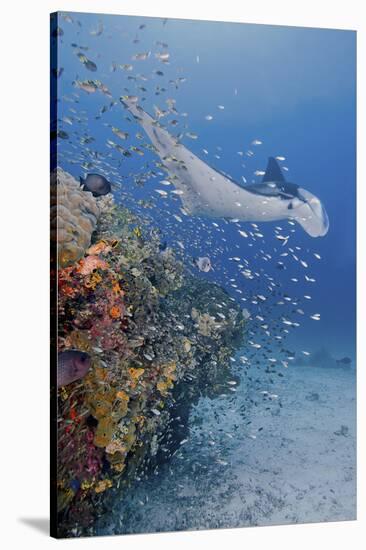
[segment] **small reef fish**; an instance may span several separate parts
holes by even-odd
[[[67,350],[62,352],[58,353],[57,368],[57,386],[59,387],[67,385],[84,377],[91,367],[91,358],[87,353],[76,350]]]
[[[128,139],[129,135],[127,132],[122,131],[118,128],[116,127],[112,127],[112,132],[116,135],[121,139],[125,140]]]
[[[149,50],[148,52],[138,53],[134,55],[133,55],[132,59],[135,60],[145,60],[149,58],[151,53]]]
[[[318,320],[316,321],[320,320],[320,314],[318,313],[316,313],[310,316],[310,318],[314,320]]]
[[[163,62],[165,62],[169,61],[170,55],[168,52],[163,52],[161,53],[155,53],[155,57],[159,60]]]
[[[209,272],[212,268],[211,260],[207,257],[200,257],[195,259],[194,260],[194,264],[200,271],[205,272]]]
[[[92,193],[94,197],[105,195],[111,192],[111,185],[105,177],[98,174],[88,174],[84,180],[81,176],[80,179],[80,183],[84,191],[88,191]]]
[[[73,85],[77,88],[81,89],[86,92],[89,93],[94,93],[97,89],[97,85],[92,80],[80,81],[77,80],[73,82]]]
[[[96,72],[97,70],[97,66],[94,62],[87,58],[84,54],[80,53],[77,54],[77,55],[81,63],[83,63],[85,67],[89,70],[93,72]]]

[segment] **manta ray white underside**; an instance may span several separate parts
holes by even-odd
[[[242,187],[230,178],[211,167],[181,144],[164,128],[138,105],[136,99],[123,95],[121,102],[142,126],[155,148],[174,186],[182,192],[180,196],[185,210],[191,215],[215,218],[235,218],[241,221],[256,222],[275,221],[289,219],[297,221],[311,237],[323,236],[328,232],[329,222],[327,214],[320,200],[310,192],[294,184],[286,182],[276,161],[271,157],[262,183]]]

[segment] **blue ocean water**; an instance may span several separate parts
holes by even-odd
[[[58,142],[58,164],[77,178],[91,172],[103,173],[112,183],[115,198],[160,229],[162,237],[197,275],[220,284],[250,313],[253,321],[253,341],[262,341],[261,323],[267,323],[272,356],[279,357],[275,339],[287,319],[295,324],[286,325],[286,348],[291,350],[289,364],[294,355],[305,361],[321,349],[337,360],[349,356],[354,368],[356,357],[356,233],[356,33],[349,31],[230,23],[84,14],[71,14],[58,20],[63,32],[58,39],[58,67],[62,72],[58,79],[58,128],[67,133]],[[217,218],[191,217],[184,214],[179,196],[170,194],[166,197],[155,192],[166,189],[160,182],[168,176],[156,164],[160,159],[143,145],[150,142],[144,131],[121,105],[119,98],[125,95],[137,95],[141,107],[154,114],[154,106],[167,111],[167,99],[173,100],[177,113],[171,112],[160,120],[191,151],[213,167],[228,174],[242,185],[261,182],[269,156],[280,157],[279,163],[287,180],[303,187],[319,197],[328,213],[330,226],[326,236],[312,239],[299,225],[289,226],[287,221],[249,223]],[[109,93],[88,92],[80,88],[80,82],[97,79],[108,89]],[[210,258],[214,270],[204,274],[194,268],[192,260],[203,255]],[[96,65],[97,70],[89,70],[79,55],[84,55]],[[291,236],[285,245],[275,237],[279,232]],[[129,133],[128,140],[120,139],[112,128]],[[154,206],[145,210],[138,205],[142,198]],[[155,55],[169,52],[169,59],[166,63]],[[130,156],[123,155],[116,144],[129,152]],[[250,235],[244,239],[239,231]]]
[[[74,164],[76,151],[82,159],[87,156],[77,138],[85,133],[95,138],[88,148],[105,156],[122,178],[123,185],[137,197],[152,195],[157,182],[150,178],[144,188],[133,189],[131,174],[135,171],[143,173],[145,163],[158,158],[147,151],[143,157],[124,158],[106,145],[108,139],[121,143],[105,124],[110,124],[130,133],[144,132],[125,121],[119,97],[130,93],[146,98],[142,106],[151,113],[155,104],[164,108],[166,98],[175,98],[177,111],[189,114],[182,121],[199,139],[182,138],[182,142],[205,161],[242,182],[243,175],[248,183],[262,179],[253,172],[265,169],[268,156],[285,156],[286,178],[308,189],[321,199],[329,215],[330,229],[324,238],[313,239],[296,227],[296,244],[311,261],[310,270],[317,284],[306,283],[302,275],[292,291],[299,295],[311,292],[313,310],[321,313],[321,322],[316,325],[308,317],[302,320],[301,329],[293,335],[294,344],[312,350],[325,345],[333,354],[355,356],[355,135],[356,34],[349,31],[194,21],[186,21],[86,14],[75,14],[73,23],[60,20],[64,34],[59,38],[58,63],[64,70],[58,81],[59,119],[73,117],[72,108],[83,111],[84,120],[71,126],[61,121],[61,127],[71,135],[72,148],[67,140],[59,140],[60,164],[77,177],[87,172],[80,161]],[[96,119],[100,110],[113,100],[98,92],[90,94],[75,88],[73,81],[97,78],[107,86],[117,104]],[[250,249],[234,229],[226,224],[224,230],[232,248],[238,246],[250,262],[258,251],[260,241]],[[132,57],[138,52],[163,51],[158,41],[167,43],[170,56],[169,64],[158,61],[152,53],[147,60],[133,61]],[[99,67],[96,73],[88,71],[75,54],[80,51],[72,43],[89,48],[85,53]],[[193,256],[205,255],[207,235],[203,232],[195,245],[185,242]],[[301,271],[297,265],[289,265],[286,274],[276,272],[286,282]],[[277,223],[261,224],[261,229],[269,240]],[[222,254],[219,261],[230,273],[233,269],[231,263]],[[132,64],[132,71],[120,69],[110,72],[112,65]],[[237,154],[251,149],[255,151],[254,158]],[[98,23],[104,27],[99,37],[89,33],[98,30]],[[163,211],[168,205],[161,199],[156,206]],[[139,74],[146,76],[147,80],[129,80]],[[321,254],[321,262],[311,257],[313,251]],[[262,145],[254,147],[249,144],[255,139],[262,141]],[[172,82],[179,78],[187,79],[176,87]],[[155,96],[156,86],[168,90]],[[263,244],[270,252],[274,239]],[[248,281],[243,281],[243,291],[249,288]],[[155,70],[162,70],[164,76],[155,75]],[[273,271],[273,266],[266,264],[266,270]],[[205,118],[208,114],[214,117],[209,122]],[[132,137],[137,147],[140,140]]]

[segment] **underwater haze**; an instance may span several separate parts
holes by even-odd
[[[138,307],[129,292],[139,277],[144,301],[143,272],[153,287],[168,253],[180,265],[185,281],[160,292],[162,312],[176,323],[185,339],[181,344],[189,356],[196,345],[202,352],[181,375],[177,358],[174,376],[165,374],[161,408],[144,397],[144,408],[134,413],[156,421],[167,407],[170,421],[148,429],[150,440],[136,420],[124,464],[119,466],[122,482],[112,478],[117,432],[103,443],[93,443],[98,454],[108,449],[90,478],[63,465],[60,484],[66,504],[60,507],[58,519],[62,536],[115,534],[355,519],[356,513],[356,423],[355,412],[356,342],[356,37],[355,31],[77,13],[58,13],[51,24],[52,74],[57,107],[52,165],[80,186],[103,212],[102,200],[112,196],[117,212],[127,208],[134,248],[144,249],[157,238],[156,258],[131,265],[120,221],[102,214],[93,227],[90,244],[107,243],[89,253],[86,246],[75,273],[72,262],[62,265],[61,280],[77,288],[88,258],[97,258],[93,292],[112,265],[124,293],[117,305],[123,310],[121,328],[128,343]],[[78,297],[69,289],[61,315],[59,350],[99,354],[105,369],[118,348],[102,343],[101,328],[91,326],[98,315],[98,296],[89,289]],[[135,382],[122,388],[130,412],[144,390],[145,362],[157,363],[164,344],[143,333],[144,356],[129,371]],[[229,376],[208,388],[199,385],[188,407],[182,406],[179,395],[189,395],[199,367],[215,355],[215,376],[220,370],[220,349]],[[103,421],[85,396],[91,441]],[[146,444],[151,455],[122,480],[132,456]],[[77,503],[82,491],[91,491],[98,500],[96,516]],[[64,404],[77,387],[72,379],[58,390]],[[93,311],[89,325],[75,320],[77,307]],[[75,346],[75,331],[82,332],[90,347]],[[119,243],[120,256],[112,258],[112,237]],[[224,337],[213,332],[231,319]],[[311,217],[297,216],[297,208],[306,208]],[[154,266],[146,276],[143,265],[150,260]],[[88,179],[92,173],[103,177],[98,182]],[[234,205],[229,193],[242,197]],[[179,300],[190,306],[180,310]],[[70,412],[60,408],[64,420]],[[164,457],[154,447],[162,445]],[[199,342],[191,335],[198,330]]]

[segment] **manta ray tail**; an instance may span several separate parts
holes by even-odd
[[[175,188],[182,192],[180,198],[184,208],[191,215],[199,214],[200,197],[190,184],[190,178],[185,178],[185,181],[182,180],[181,173],[187,174],[184,170],[185,164],[184,162],[179,163],[172,159],[178,154],[178,149],[181,153],[186,151],[191,164],[194,157],[184,146],[178,143],[177,139],[173,136],[157,121],[137,104],[137,100],[128,96],[122,96],[120,100],[123,106],[128,109],[147,134],[155,148],[155,152],[159,155],[166,170]]]
[[[122,96],[120,99],[121,103],[127,108],[143,128],[155,147],[157,152],[161,158],[172,154],[174,148],[177,144],[177,140],[166,130],[150,115],[138,105],[136,98],[129,96]]]
[[[146,114],[143,110],[138,104],[138,100],[136,97],[132,96],[121,96],[120,99],[121,104],[130,111],[133,116],[141,121],[143,119],[143,115]]]
[[[269,182],[284,182],[285,180],[279,165],[275,158],[271,157],[269,157],[267,166],[266,171],[263,177],[262,182],[262,183]]]

